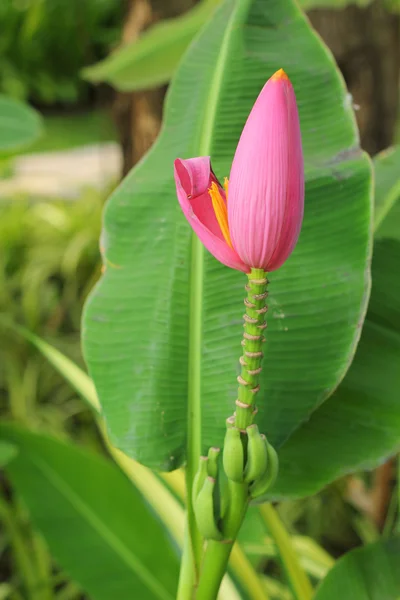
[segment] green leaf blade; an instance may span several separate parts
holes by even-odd
[[[338,389],[294,434],[282,447],[280,453],[281,472],[271,495],[275,497],[300,496],[314,493],[328,481],[355,470],[375,468],[386,458],[400,449],[400,415],[398,410],[400,382],[399,360],[400,352],[400,287],[398,275],[398,266],[400,262],[400,195],[392,196],[400,182],[398,165],[400,156],[396,148],[382,153],[375,158],[375,240],[372,268],[373,285],[366,319],[353,363]],[[316,454],[316,447],[322,450]]]
[[[90,595],[95,600],[108,600],[115,597],[139,597],[145,600],[170,600],[174,598],[178,575],[178,559],[165,533],[137,492],[117,468],[104,460],[45,436],[36,435],[13,426],[1,425],[2,438],[16,445],[20,453],[6,468],[13,484],[23,497],[37,526],[41,530],[57,560]]]
[[[400,572],[399,568],[400,546],[400,538],[394,538],[387,541],[382,541],[351,551],[339,560],[323,581],[316,593],[315,600],[334,600],[338,598],[350,598],[354,600],[398,600],[400,593]]]
[[[173,160],[210,152],[218,176],[228,175],[235,148],[248,113],[266,80],[278,67],[284,67],[293,81],[299,104],[307,171],[306,217],[298,246],[289,261],[279,272],[271,274],[270,303],[264,369],[259,402],[259,425],[273,443],[282,444],[327,397],[345,373],[356,346],[368,296],[371,217],[371,183],[369,159],[359,151],[354,118],[341,79],[326,49],[309,27],[300,10],[290,1],[224,2],[185,56],[168,96],[163,132],[155,146],[116,191],[107,206],[103,236],[106,272],[86,306],[84,321],[84,350],[115,445],[151,467],[166,469],[176,468],[184,458],[188,388],[189,320],[191,232],[177,205],[172,168]],[[236,394],[236,374],[242,330],[243,276],[221,266],[204,250],[201,368],[202,449],[222,444],[225,418],[233,413]],[[201,143],[208,130],[208,145]],[[232,27],[228,45],[225,34]],[[210,119],[209,107],[216,106]]]
[[[38,113],[28,106],[20,102],[6,96],[0,94],[0,154],[6,154],[19,151],[33,142],[42,134],[42,121]]]

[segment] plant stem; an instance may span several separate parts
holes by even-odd
[[[248,503],[248,486],[244,483],[235,483],[229,479],[230,505],[224,523],[223,534],[224,532],[225,542],[216,542],[210,539],[207,544],[201,569],[200,579],[197,590],[196,596],[196,600],[216,600],[223,576],[224,577],[232,548],[246,512]]]
[[[192,546],[188,531],[188,527],[186,526],[183,549],[181,561],[180,572],[177,595],[176,600],[190,600],[193,598],[195,582],[196,582],[195,577],[194,561],[192,551]]]
[[[255,399],[259,388],[259,381],[263,356],[262,346],[265,339],[263,333],[267,326],[265,317],[267,310],[266,302],[268,281],[265,272],[261,269],[252,269],[248,276],[248,283],[245,287],[248,296],[245,301],[244,330],[242,343],[243,353],[240,359],[241,367],[241,373],[238,379],[239,386],[236,404],[236,414],[235,425],[242,431],[252,424],[256,409]]]
[[[37,574],[38,581],[37,586],[41,600],[51,600],[54,596],[51,576],[52,572],[52,562],[44,540],[40,534],[34,531],[32,533],[32,545],[36,561],[35,569]]]
[[[15,513],[17,509],[8,505],[1,495],[0,497],[0,517],[3,522],[8,535],[10,545],[12,546],[13,555],[27,595],[32,600],[39,600],[37,585],[37,579],[35,569],[30,551],[26,539],[23,535]]]
[[[291,538],[284,526],[277,512],[271,504],[264,504],[259,507],[260,513],[276,546],[294,594],[297,600],[311,600],[313,596],[313,589],[309,579],[305,572],[301,566],[297,555],[293,547]]]
[[[216,600],[222,579],[226,572],[230,554],[234,542],[224,543],[209,540],[205,552],[202,567],[201,575],[196,595],[196,600]]]
[[[231,552],[229,563],[242,587],[246,592],[246,596],[251,600],[269,600],[269,596],[262,581],[238,543],[235,543]]]
[[[203,286],[203,248],[198,238],[193,235],[192,242],[191,274],[190,289],[189,346],[188,369],[188,420],[187,445],[186,482],[187,527],[192,550],[191,554],[194,564],[195,582],[198,575],[202,552],[202,539],[196,524],[192,499],[192,485],[198,466],[201,449],[201,359],[202,337],[202,308]],[[183,557],[182,565],[188,565],[187,557]]]

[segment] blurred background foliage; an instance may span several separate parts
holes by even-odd
[[[37,152],[62,150],[118,139],[124,151],[124,173],[143,155],[158,134],[165,88],[184,50],[219,0],[130,0],[0,0],[0,92],[4,97],[27,101],[43,112],[36,133],[20,147],[0,150],[0,179],[13,176],[12,163],[18,152]],[[101,268],[98,248],[103,204],[115,182],[104,189],[83,188],[75,201],[26,193],[0,196],[0,409],[2,418],[11,418],[33,430],[48,432],[101,453],[105,452],[90,411],[60,374],[8,325],[16,323],[39,335],[83,367],[80,345],[80,319],[84,300],[98,278]],[[398,140],[400,44],[399,1],[302,0],[312,22],[333,51],[352,95],[364,147],[373,154]],[[363,543],[376,541],[381,531],[385,535],[399,527],[396,467],[393,459],[373,473],[363,473],[341,479],[311,498],[283,503],[279,509],[286,526],[295,534],[302,560],[315,580],[322,578],[338,556]],[[87,597],[54,561],[16,491],[1,477],[0,519],[4,525],[0,533],[0,599],[75,600]],[[249,558],[276,581],[269,581],[272,598],[292,599],[291,591],[279,581],[284,579],[270,542],[250,524],[241,536]],[[113,85],[117,91],[103,85],[94,87],[99,82]],[[396,162],[389,166],[396,171]]]
[[[73,104],[87,102],[90,98],[91,89],[79,75],[80,69],[91,62],[105,57],[111,48],[118,40],[123,13],[123,3],[112,0],[49,0],[2,0],[0,7],[0,26],[2,33],[0,43],[0,91],[4,93],[20,99],[27,99],[41,105]]]

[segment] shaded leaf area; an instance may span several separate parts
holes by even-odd
[[[0,155],[15,152],[23,148],[36,140],[42,132],[42,123],[39,114],[31,108],[23,103],[0,94]]]
[[[163,131],[154,147],[114,193],[106,209],[102,242],[106,272],[86,304],[83,332],[84,350],[114,445],[150,467],[172,470],[184,461],[188,404],[188,384],[201,394],[203,448],[222,444],[226,419],[234,410],[237,383],[235,370],[240,352],[245,277],[220,265],[192,239],[191,231],[177,205],[172,168],[174,158],[211,154],[218,176],[228,175],[238,138],[255,98],[270,75],[283,65],[292,79],[298,99],[307,171],[305,221],[298,246],[286,265],[271,277],[267,339],[259,404],[258,424],[273,443],[280,446],[327,397],[345,374],[359,335],[368,294],[370,239],[370,166],[367,157],[359,151],[354,119],[341,78],[332,58],[297,7],[290,0],[261,0],[237,2],[226,0],[186,54],[168,94]],[[200,326],[202,334],[201,364],[188,371],[190,329]],[[203,268],[191,274],[193,256]],[[201,305],[193,310],[193,297],[202,299]],[[202,389],[195,382],[200,374]]]
[[[0,467],[2,468],[12,460],[16,455],[18,451],[15,445],[5,441],[0,440]]]
[[[383,168],[380,157],[376,162],[376,201],[378,209],[390,201],[390,207],[377,229],[372,264],[372,278],[373,284],[367,316],[354,360],[343,382],[336,391],[291,438],[280,451],[281,470],[279,479],[271,495],[282,496],[314,493],[326,482],[357,468],[372,468],[400,447],[400,421],[399,400],[400,378],[399,362],[400,356],[400,283],[398,275],[400,260],[400,202],[391,202],[392,189],[400,180],[391,167]]]
[[[53,555],[70,576],[82,586],[93,600],[105,600],[135,597],[145,600],[172,600],[175,596],[179,568],[178,557],[166,533],[140,495],[121,472],[110,462],[46,436],[31,433],[12,425],[1,425],[0,430],[2,440],[15,446],[19,453],[5,468],[15,489],[20,493],[30,512],[32,519],[45,538]]]
[[[382,541],[351,551],[339,560],[323,581],[317,591],[314,600],[335,600],[339,598],[355,600],[398,600],[400,593],[400,571],[399,567],[400,555],[400,537],[386,541]]]
[[[399,229],[400,217],[400,146],[395,146],[378,154],[374,159],[376,196],[375,215],[375,239],[383,237],[400,238],[400,227]],[[390,212],[391,218],[386,218]]]

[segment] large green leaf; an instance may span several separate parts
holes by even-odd
[[[113,598],[138,598],[145,600],[172,600],[175,596],[178,574],[178,558],[164,530],[139,494],[122,473],[111,463],[91,454],[48,437],[31,433],[10,425],[1,425],[0,430],[3,439],[17,446],[19,453],[6,468],[9,477],[27,505],[34,521],[45,537],[53,554],[62,567],[86,590],[92,600],[109,600]]]
[[[388,541],[382,541],[351,551],[338,561],[334,568],[330,571],[318,589],[314,600],[335,600],[339,598],[355,600],[398,600],[400,596],[400,538],[395,538]]]
[[[201,397],[202,447],[222,444],[225,418],[233,412],[237,384],[235,371],[240,350],[244,276],[221,265],[196,242],[177,205],[172,171],[174,158],[211,154],[218,176],[228,174],[238,137],[257,94],[273,71],[283,65],[292,79],[298,97],[307,171],[305,220],[299,243],[292,257],[279,272],[271,274],[269,322],[258,421],[273,443],[280,446],[327,397],[343,376],[351,360],[360,331],[368,295],[369,279],[371,177],[369,159],[360,152],[353,114],[341,78],[332,59],[294,2],[287,0],[226,0],[189,50],[169,91],[163,130],[155,146],[114,193],[107,206],[102,240],[106,271],[87,304],[84,317],[83,340],[86,357],[114,444],[149,466],[172,470],[184,460],[188,414],[199,413]],[[194,343],[201,334],[201,348]],[[323,452],[316,443],[314,453]]]
[[[398,274],[400,259],[400,194],[396,194],[400,181],[400,154],[399,149],[381,154],[374,160],[376,188],[375,241],[372,268],[373,286],[367,316],[354,360],[344,380],[337,390],[287,442],[280,450],[281,473],[272,495],[276,496],[303,495],[314,492],[326,482],[357,468],[372,468],[400,448],[400,413],[399,409],[400,369],[400,282]]]
[[[39,114],[27,105],[0,94],[0,154],[16,152],[22,149],[37,139],[40,135],[42,131],[42,123]]]

